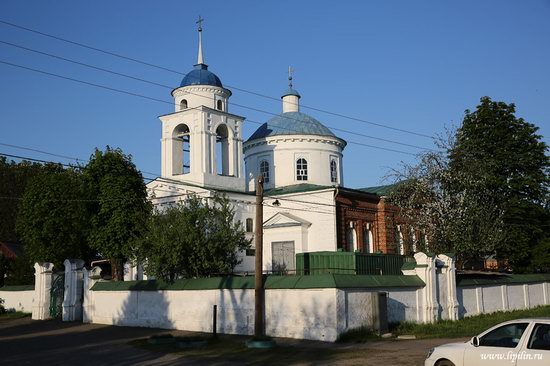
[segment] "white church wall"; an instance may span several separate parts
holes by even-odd
[[[265,204],[264,209],[264,220],[267,220],[279,212],[287,212],[295,216],[311,223],[307,230],[307,240],[302,239],[302,242],[308,244],[302,247],[302,252],[327,251],[336,251],[337,247],[336,240],[336,211],[334,205],[334,188],[325,190],[275,196],[271,197],[267,196],[264,199]],[[272,206],[276,199],[280,202],[280,207]]]
[[[340,168],[338,168],[339,174],[337,182],[332,182],[330,175],[330,161],[332,157],[336,159],[338,167],[342,166],[342,149],[335,138],[307,135],[281,135],[265,138],[266,143],[246,143],[245,160],[249,191],[255,191],[254,177],[258,177],[261,160],[267,160],[270,164],[270,181],[264,185],[266,189],[305,183],[327,186],[331,186],[336,184],[343,185],[343,179]],[[308,174],[307,181],[298,180],[296,176],[296,161],[300,158],[307,159]]]

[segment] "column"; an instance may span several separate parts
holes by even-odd
[[[32,320],[43,320],[51,318],[49,310],[50,304],[50,293],[53,276],[53,264],[48,262],[42,263],[35,263],[34,267],[35,271],[35,284],[34,303],[32,309]]]
[[[82,319],[82,307],[83,275],[82,271],[84,266],[84,261],[79,259],[68,259],[64,261],[65,270],[64,295],[62,318],[63,321],[74,321]]]

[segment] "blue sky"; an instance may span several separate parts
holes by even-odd
[[[517,115],[538,126],[547,144],[550,127],[550,1],[344,1],[332,2],[310,1],[198,1],[194,2],[168,1],[4,1],[0,2],[0,19],[185,73],[196,63],[197,36],[195,21],[199,14],[204,18],[204,60],[228,88],[235,87],[278,98],[287,86],[287,66],[295,68],[294,86],[300,91],[304,105],[427,135],[441,133],[445,127],[461,123],[465,109],[475,109],[480,97],[487,95],[494,99],[517,104]],[[88,158],[95,147],[115,146],[132,155],[137,166],[144,171],[160,174],[160,123],[156,116],[173,111],[169,105],[62,80],[0,64],[0,143],[20,145],[80,158]],[[177,86],[183,75],[137,64],[0,24],[0,41],[9,42],[167,85]],[[169,101],[171,90],[70,64],[0,43],[0,60]],[[363,187],[381,184],[383,176],[402,161],[414,161],[411,155],[349,144],[344,152],[345,186]],[[303,108],[303,112],[310,114],[328,126],[408,144],[433,147],[430,139]],[[231,102],[274,113],[281,112],[281,103],[233,89]],[[413,153],[418,149],[341,132],[334,132],[345,140]],[[230,111],[257,122],[265,122],[272,115],[230,105]],[[0,152],[68,162],[68,160],[0,145]],[[243,130],[244,139],[250,136],[259,125],[249,122]]]

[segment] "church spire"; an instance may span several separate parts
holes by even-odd
[[[293,87],[293,77],[292,75],[294,71],[293,67],[288,66],[288,82],[289,80],[288,89],[281,95],[283,107],[283,113],[292,112],[299,112],[299,104],[300,94]]]
[[[198,51],[198,57],[197,64],[199,65],[203,65],[204,63],[202,47],[202,22],[205,20],[199,15],[198,21],[196,22],[198,25],[199,40]]]

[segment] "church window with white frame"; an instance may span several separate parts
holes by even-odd
[[[260,173],[262,174],[264,181],[264,183],[269,183],[270,177],[270,171],[269,162],[266,160],[262,160],[260,163]]]
[[[307,160],[303,158],[299,158],[296,162],[296,180],[301,181],[307,181],[308,179],[308,165]]]
[[[337,183],[338,181],[337,163],[335,159],[333,158],[331,158],[330,163],[330,178],[332,183]]]

